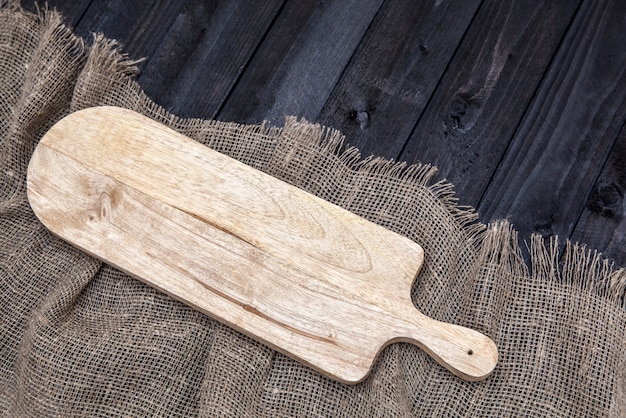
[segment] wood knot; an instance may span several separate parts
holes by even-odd
[[[618,185],[613,182],[607,182],[600,180],[594,187],[588,201],[588,206],[589,210],[602,216],[613,218],[623,216],[623,206],[624,194],[622,189]]]
[[[454,99],[453,99],[451,103],[450,104],[450,116],[453,117],[459,117],[465,115],[467,111],[468,104],[466,100],[462,98],[458,97]]]
[[[369,126],[370,118],[370,113],[365,110],[362,109],[358,110],[352,110],[349,115],[350,119],[354,121],[359,124],[359,127],[363,130]]]
[[[111,188],[107,190],[102,192],[99,197],[97,207],[98,219],[103,220],[110,218],[113,212],[121,200],[121,192],[116,188]],[[90,222],[96,220],[90,216],[89,218]]]
[[[463,119],[467,118],[467,114],[469,109],[469,103],[464,97],[456,96],[450,103],[448,107],[448,118],[451,122],[451,128],[454,130],[465,130],[465,122]]]

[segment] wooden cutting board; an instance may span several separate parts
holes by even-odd
[[[382,347],[400,341],[416,344],[456,375],[471,382],[483,379],[491,373],[497,361],[497,350],[492,340],[475,331],[428,318],[413,307],[409,292],[423,261],[423,248],[410,240],[299,189],[208,148],[140,114],[120,108],[100,107],[75,112],[54,125],[38,144],[28,167],[28,198],[36,215],[49,230],[82,250],[193,307],[341,382],[354,384],[365,378]]]

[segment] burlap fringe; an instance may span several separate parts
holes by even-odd
[[[122,45],[117,41],[108,39],[101,33],[93,33],[93,42],[90,48],[90,58],[85,67],[85,71],[91,71],[95,70],[112,74],[127,76],[136,76],[139,72],[138,64],[144,61],[143,58],[135,60],[131,59],[128,54],[122,51]]]
[[[567,240],[562,251],[557,235],[546,240],[540,234],[534,234],[526,244],[530,255],[530,268],[524,261],[518,238],[518,233],[508,221],[499,221],[489,226],[488,230],[481,244],[481,253],[484,264],[492,263],[499,265],[505,264],[507,270],[516,275],[530,277],[533,281],[558,283],[604,299],[626,310],[626,269],[617,266],[597,251],[587,249],[584,245],[580,245]]]
[[[0,12],[7,12],[11,13],[20,12],[20,17],[24,17],[33,19],[39,24],[36,26],[44,28],[43,31],[47,36],[56,35],[67,41],[67,47],[70,52],[74,48],[81,48],[83,45],[82,39],[74,35],[70,29],[64,25],[63,17],[55,9],[50,10],[46,2],[42,8],[39,3],[35,3],[36,12],[32,13],[26,12],[22,7],[20,0],[0,0]],[[47,42],[48,38],[42,35],[41,39]]]
[[[41,27],[43,33],[40,38],[43,43],[52,42],[57,42],[61,45],[63,45],[63,49],[72,54],[81,54],[85,50],[83,39],[73,34],[72,30],[65,25],[63,17],[55,9],[49,10],[47,3],[41,8],[37,2],[35,5],[37,10],[33,13],[29,13],[24,11],[19,0],[0,0],[0,12],[9,12],[7,13],[21,12],[20,16],[33,19],[38,23],[37,27]]]
[[[48,9],[47,4],[44,9],[37,8],[36,18],[40,20],[44,29],[44,33],[40,39],[44,42],[54,42],[62,46],[62,50],[66,51],[70,57],[72,56],[79,60],[84,59],[85,45],[83,39],[74,35],[71,29],[64,24],[63,16],[55,10]],[[43,48],[43,45],[38,45],[40,50]]]
[[[626,269],[615,266],[613,262],[603,257],[598,251],[586,249],[586,246],[573,243],[567,240],[564,251],[560,255],[558,238],[554,237],[545,243],[540,235],[533,235],[530,247],[532,264],[540,266],[540,272],[533,271],[533,275],[548,276],[553,276],[561,283],[604,298],[626,309]]]
[[[484,266],[496,265],[516,276],[525,277],[529,276],[528,267],[524,259],[519,243],[518,233],[507,220],[502,220],[497,222],[490,224],[481,242],[481,247],[480,258]]]

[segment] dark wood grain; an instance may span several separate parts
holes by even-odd
[[[160,42],[166,29],[171,25],[183,6],[185,2],[174,2],[166,0],[136,0],[132,1],[118,0],[93,0],[76,26],[75,33],[87,39],[95,32],[100,32],[109,38],[116,39],[123,45],[124,49],[131,57],[136,59],[149,56],[153,53]]]
[[[587,244],[589,248],[599,250],[607,257],[611,258],[620,265],[626,265],[626,205],[624,199],[624,192],[626,188],[626,125],[622,130],[603,170],[593,188],[579,221],[574,230],[572,237],[573,241]]]
[[[382,0],[353,0],[329,2],[313,0],[287,2],[282,12],[220,113],[219,118],[225,120],[252,123],[257,123],[266,120],[276,124],[282,123],[285,115],[297,115],[312,121],[316,118],[379,8]]]
[[[168,0],[147,1],[94,0],[76,26],[76,33],[88,38],[90,32],[100,32],[119,41],[132,58],[147,58],[140,66],[142,72],[139,78],[140,84],[152,99],[177,115],[213,118],[260,42],[282,4],[282,0],[265,1],[191,0],[177,2]]]
[[[340,129],[347,137],[349,142],[359,148],[365,155],[374,154],[393,158],[397,156],[422,112],[469,24],[479,4],[479,0],[462,0],[443,2],[433,0],[407,1],[389,0],[385,2],[319,117],[320,123]]]
[[[601,168],[611,149],[623,124],[626,111],[626,50],[623,43],[626,13],[626,3],[618,0],[607,0],[599,2],[583,2],[536,95],[479,206],[479,211],[486,220],[508,216],[524,238],[535,231],[546,236],[557,234],[563,237],[569,237],[600,173]]]
[[[482,5],[417,126],[399,159],[411,162],[428,162],[438,166],[440,176],[454,183],[463,203],[476,206],[488,185],[508,145],[576,10],[577,2],[568,0],[556,1],[529,1],[507,0],[487,3]]]
[[[186,117],[214,118],[264,37],[272,22],[281,8],[282,0],[252,1],[248,0],[207,2],[203,0],[191,0],[174,24],[148,64],[139,81],[146,91],[155,101],[174,113]]]

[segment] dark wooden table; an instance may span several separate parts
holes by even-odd
[[[365,155],[374,154],[401,161],[432,163],[440,168],[440,177],[454,182],[460,202],[477,208],[484,222],[509,217],[524,239],[534,232],[585,242],[621,264],[626,264],[626,226],[624,200],[626,177],[626,2],[621,0],[555,0],[551,1],[489,0],[182,0],[48,0],[48,4],[62,12],[77,34],[88,38],[93,31],[119,40],[132,58],[145,57],[138,80],[151,98],[176,115],[255,123],[265,120],[281,125],[284,115],[295,115],[340,129]],[[25,8],[34,9],[32,0],[22,1]]]

